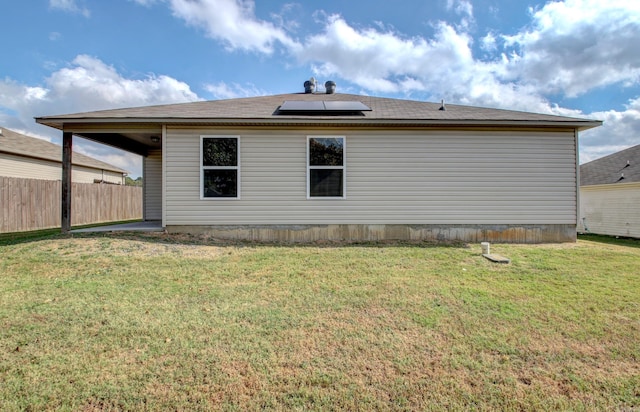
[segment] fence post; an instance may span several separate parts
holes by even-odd
[[[61,211],[61,229],[62,233],[69,233],[71,228],[71,213],[72,191],[72,132],[63,132],[62,168]]]

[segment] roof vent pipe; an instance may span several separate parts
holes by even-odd
[[[438,109],[441,111],[446,111],[446,108],[444,99],[442,99],[441,102],[441,107]]]
[[[311,82],[307,80],[307,81],[304,82],[304,86],[305,92],[306,94],[310,94],[314,92],[314,87]]]
[[[325,81],[325,86],[326,94],[335,94],[336,84],[334,81],[327,81],[326,83]]]
[[[307,94],[314,93],[315,91],[316,85],[316,81],[314,77],[311,77],[310,80],[305,81],[304,83],[305,93]]]

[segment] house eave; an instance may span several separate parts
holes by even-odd
[[[156,127],[163,125],[188,126],[204,125],[209,126],[260,127],[284,127],[301,126],[324,127],[442,127],[489,127],[512,128],[565,128],[583,131],[602,125],[601,121],[586,120],[582,121],[546,121],[524,120],[497,120],[459,119],[455,120],[445,119],[376,119],[364,118],[360,119],[346,118],[308,118],[293,118],[289,117],[277,118],[128,118],[55,118],[41,117],[36,119],[37,123],[61,130],[73,130],[74,126],[81,125],[130,125]]]

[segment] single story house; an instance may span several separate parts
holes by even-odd
[[[9,129],[0,127],[0,176],[9,177],[45,180],[62,180],[62,152],[60,146],[37,138],[18,133]],[[127,172],[117,167],[79,153],[73,152],[72,181],[76,183],[101,183],[124,184]]]
[[[159,219],[168,232],[206,233],[218,238],[295,242],[322,240],[453,239],[468,241],[533,242],[568,242],[576,240],[578,184],[578,132],[601,125],[600,121],[522,112],[337,93],[329,86],[326,93],[299,93],[110,110],[35,118],[38,123],[62,130],[65,150],[71,151],[73,134],[143,155],[145,219]]]
[[[640,238],[640,144],[632,147],[584,164],[580,166],[580,216],[578,230],[583,233],[587,233]]]

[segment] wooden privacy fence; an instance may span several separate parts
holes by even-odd
[[[61,181],[40,180],[4,177],[0,177],[0,233],[17,232],[61,227]],[[102,184],[72,183],[72,225],[80,225],[114,221],[142,219],[142,187]]]

